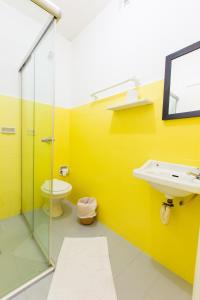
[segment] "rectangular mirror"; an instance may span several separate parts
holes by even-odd
[[[165,74],[164,98],[163,103],[163,120],[175,119],[182,118],[195,117],[200,116],[200,42],[198,42],[169,55],[166,57]]]

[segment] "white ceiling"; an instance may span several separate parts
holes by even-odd
[[[46,11],[42,10],[39,6],[35,5],[33,2],[26,0],[0,0],[0,2],[4,3],[8,6],[10,6],[10,8],[15,9],[21,13],[25,16],[35,20],[40,24],[44,26],[46,23],[48,19],[49,15]]]
[[[62,10],[62,18],[59,22],[58,26],[58,30],[69,40],[73,40],[103,9],[108,3],[111,0],[50,0],[54,3],[59,6]]]
[[[62,18],[58,24],[58,29],[68,40],[72,40],[93,20],[103,9],[111,0],[49,0],[58,5],[62,10]],[[14,8],[20,11],[25,15],[35,19],[41,24],[45,24],[46,22],[47,13],[41,9],[30,0],[0,0],[0,2],[2,1]]]

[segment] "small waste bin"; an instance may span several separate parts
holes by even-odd
[[[89,225],[93,223],[95,219],[96,215],[97,203],[96,199],[92,197],[84,197],[80,199],[79,200],[77,204],[77,213],[80,223],[84,225]]]

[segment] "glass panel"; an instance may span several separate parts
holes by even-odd
[[[0,255],[0,298],[7,294],[13,290],[19,287],[23,284],[37,276],[42,272],[49,268],[48,262],[37,245],[35,241],[32,237],[23,217],[20,215],[6,219],[0,221],[0,245],[1,250]]]
[[[54,26],[52,25],[38,46],[35,52],[35,129],[34,162],[34,235],[46,256],[49,256],[49,233],[51,197],[51,187],[53,170],[52,169],[52,150],[53,129],[52,124],[54,97]]]
[[[54,89],[54,22],[48,30],[38,45],[31,57],[22,70],[22,159],[22,212],[32,231],[33,235],[44,254],[49,260],[49,233],[51,197],[51,188],[53,169],[52,171],[53,119]]]
[[[35,108],[34,95],[34,55],[32,55],[23,68],[21,77],[22,81],[21,85],[22,91],[21,90],[22,96],[22,127],[21,131],[22,135],[22,147],[21,151],[22,163],[22,212],[30,227],[31,231],[33,231],[33,205],[34,185],[33,178],[34,166],[33,162],[34,140],[34,112]]]
[[[22,257],[28,255],[33,263],[33,268],[27,263],[27,270],[23,270],[23,261],[21,268],[23,272],[23,279],[22,283],[38,275],[49,267],[49,237],[50,231],[49,227],[50,223],[51,192],[52,172],[52,156],[53,146],[52,142],[53,138],[54,84],[54,22],[50,27],[34,51],[32,55],[24,66],[21,72],[22,84],[21,82],[22,92],[22,100],[21,105],[22,109],[21,122],[22,127],[21,131],[22,135],[22,157],[21,161],[22,167],[22,212],[29,227],[30,231],[25,228],[26,237],[20,236],[20,242],[27,242],[27,253],[21,253]],[[49,181],[48,191],[44,192],[42,188],[45,181]]]
[[[45,222],[40,221],[41,227],[35,214],[37,202],[42,201],[38,197],[41,188],[36,185],[39,171],[47,170],[41,180],[50,178],[51,162],[50,153],[53,145],[46,145],[40,153],[38,136],[51,133],[52,123],[52,116],[50,117],[50,110],[52,113],[53,94],[52,90],[54,84],[52,80],[53,66],[50,74],[46,74],[51,71],[47,64],[42,63],[45,50],[41,51],[42,40],[21,71],[21,99],[18,93],[17,69],[36,38],[51,16],[28,0],[0,0],[0,23],[2,28],[1,33],[0,65],[3,76],[2,87],[0,99],[0,112],[1,126],[10,127],[14,130],[14,134],[0,134],[0,173],[1,177],[0,186],[0,298],[37,276],[49,268],[48,246],[42,248],[43,244],[47,245],[49,238],[48,226],[49,222],[49,216],[45,215]],[[43,124],[39,122],[42,117],[38,101],[36,101],[35,94],[38,98],[38,84],[37,75],[43,84],[42,88],[44,93],[48,92],[48,107],[45,111],[45,130],[42,129]],[[53,45],[53,24],[44,37],[44,42],[50,36]],[[37,163],[43,160],[41,155],[45,156],[44,168],[38,168]],[[42,233],[42,238],[35,238],[38,232]],[[41,68],[35,72],[35,67],[38,68],[38,62]],[[44,83],[43,76],[49,76]],[[40,204],[43,212],[43,203]],[[46,250],[45,255],[41,248]],[[50,48],[46,46],[46,52]]]

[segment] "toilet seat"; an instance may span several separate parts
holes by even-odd
[[[45,194],[51,194],[54,196],[62,195],[71,191],[72,187],[71,184],[68,183],[61,180],[55,179],[51,180],[47,180],[42,184],[41,189]],[[52,194],[51,192],[51,182],[52,184]]]

